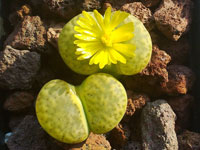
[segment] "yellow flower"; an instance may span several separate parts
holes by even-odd
[[[90,65],[95,64],[99,64],[99,68],[102,69],[107,65],[113,64],[117,64],[118,61],[125,64],[126,62],[126,57],[132,57],[136,48],[134,44],[129,44],[126,42],[132,39],[134,35],[134,24],[131,22],[124,24],[123,25],[123,21],[130,15],[127,12],[117,11],[112,14],[110,6],[106,11],[104,17],[96,10],[93,11],[94,17],[85,11],[82,12],[83,17],[80,17],[76,24],[79,24],[73,28],[77,32],[74,36],[78,39],[73,42],[77,45],[76,55],[79,55],[77,59],[79,60],[90,59],[89,62]]]

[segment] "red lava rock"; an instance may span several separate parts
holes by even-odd
[[[141,2],[135,2],[133,3],[129,3],[122,6],[121,9],[123,11],[125,11],[129,13],[139,19],[145,26],[148,30],[151,30],[154,26],[154,19],[153,17],[150,9],[145,7]]]
[[[175,95],[186,94],[192,87],[195,80],[195,76],[193,72],[188,67],[180,65],[171,65],[167,67],[168,73],[168,77],[169,81],[164,85],[163,86],[163,90],[166,94],[171,95]]]
[[[22,111],[27,109],[33,105],[33,102],[35,98],[33,94],[29,92],[23,91],[19,91],[21,92],[16,92],[10,95],[6,100],[4,104],[4,109],[8,110],[9,111],[18,111],[16,112]]]
[[[171,58],[170,57],[165,51],[160,50],[157,46],[153,46],[153,50],[151,60],[147,67],[138,74],[137,75],[125,77],[125,84],[127,88],[132,90],[135,91],[142,92],[146,93],[151,96],[154,96],[162,94],[162,92],[161,85],[166,82],[168,81],[168,73],[166,69],[167,65],[170,61]]]
[[[9,138],[7,143],[6,143],[9,149],[10,150],[62,150],[62,148],[61,148],[55,144],[51,143],[48,138],[48,136],[45,132],[40,126],[35,116],[33,116],[27,115],[23,120],[18,126],[13,133]]]
[[[130,136],[130,128],[129,130],[128,126],[123,126],[120,124],[112,130],[109,134],[108,139],[109,140],[112,147],[112,148],[119,149],[123,147],[127,142]]]
[[[179,147],[180,150],[199,150],[200,148],[200,135],[199,133],[189,132],[191,131],[186,131],[182,133],[183,134],[178,135],[178,139]]]
[[[14,25],[18,22],[23,20],[25,16],[30,15],[31,15],[32,11],[30,6],[26,4],[22,6],[20,6],[22,7],[18,10],[10,14],[9,19],[10,23],[13,25]]]
[[[14,49],[10,46],[6,46],[5,50],[0,52],[0,88],[7,89],[30,89],[37,73],[40,67],[40,56],[39,54],[35,52],[31,52],[27,50],[18,50]]]
[[[11,33],[7,39],[4,44],[12,46],[13,48],[20,49],[27,49],[27,50],[43,52],[47,48],[46,43],[46,30],[39,16],[25,16],[23,21],[16,26],[15,30]]]
[[[45,6],[54,14],[56,14],[66,19],[70,19],[74,17],[75,16],[80,13],[80,9],[82,6],[82,2],[83,4],[82,0],[43,0]]]
[[[192,96],[188,94],[186,95],[174,97],[171,97],[167,99],[167,100],[169,104],[172,108],[174,112],[175,112],[177,117],[176,124],[177,125],[182,128],[185,129],[190,127],[191,125],[191,116],[193,105],[194,100],[193,96]]]
[[[143,4],[144,5],[147,7],[152,7],[157,6],[160,2],[162,0],[141,0],[141,1]]]
[[[190,0],[163,0],[159,7],[154,14],[154,16],[157,28],[168,38],[174,41],[176,41],[184,34],[189,30],[191,22],[192,14],[192,10],[193,2]]]

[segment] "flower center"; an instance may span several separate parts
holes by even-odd
[[[102,42],[104,46],[108,47],[112,47],[112,41],[110,37],[111,36],[105,33],[101,38],[101,42]]]

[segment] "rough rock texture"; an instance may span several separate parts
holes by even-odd
[[[59,16],[64,18],[66,19],[70,19],[76,15],[80,13],[80,9],[82,6],[82,0],[43,0],[45,6],[53,13],[59,15]]]
[[[46,30],[39,16],[25,16],[23,21],[17,25],[15,29],[9,36],[5,42],[5,45],[9,45],[17,49],[25,49],[33,51],[37,51],[41,52],[45,51],[47,47],[46,44]]]
[[[130,130],[128,126],[124,126],[120,124],[112,130],[109,134],[108,139],[109,140],[112,147],[112,148],[119,149],[123,147],[127,142],[130,136]]]
[[[195,76],[191,69],[188,68],[188,67],[180,65],[171,65],[167,67],[168,73],[168,81],[165,86],[164,84],[163,90],[166,94],[170,95],[174,95],[185,94],[191,89],[195,80]]]
[[[1,52],[0,53],[0,88],[11,89],[27,89],[31,88],[32,84],[33,81],[40,67],[40,56],[39,54],[35,52],[31,52],[27,50],[18,50],[14,49],[10,46],[6,46],[5,50]]]
[[[18,22],[23,20],[25,16],[30,15],[31,15],[32,11],[30,6],[26,4],[26,5],[21,6],[21,8],[16,11],[15,11],[9,15],[9,20],[12,25],[16,25],[17,22],[18,24]]]
[[[45,132],[40,126],[35,116],[26,116],[22,122],[21,122],[8,140],[7,145],[9,149],[10,150],[56,150],[63,150],[56,145],[51,143],[50,142],[47,137],[49,136],[45,133]]]
[[[23,91],[19,91],[21,92],[16,92],[10,95],[6,100],[4,104],[4,109],[10,111],[18,111],[16,112],[22,111],[27,109],[33,105],[33,102],[35,98],[33,94],[29,92]]]
[[[178,144],[176,134],[174,128],[175,130],[175,122],[176,116],[175,114],[167,102],[163,100],[158,100],[151,103],[148,103],[144,108],[142,112],[142,116],[141,120],[142,130],[143,148],[146,150],[178,150]]]
[[[167,99],[167,100],[169,104],[172,108],[174,112],[175,112],[177,117],[176,124],[177,125],[182,128],[184,129],[187,128],[191,127],[192,123],[191,125],[191,117],[193,105],[194,99],[194,97],[188,94],[184,95],[175,97],[171,97]]]
[[[199,133],[189,132],[191,131],[186,131],[182,133],[183,134],[178,135],[179,149],[182,150],[199,150],[200,148],[200,135]]]
[[[98,9],[97,10],[101,8],[102,4],[102,1],[104,0],[84,0],[83,5],[82,3],[83,10],[89,11],[93,11],[94,9]]]
[[[160,6],[156,11],[154,14],[155,21],[158,29],[168,38],[172,40],[176,41],[185,33],[189,30],[192,16],[192,10],[193,2],[190,0],[163,0]]]
[[[189,39],[185,38],[181,38],[176,42],[166,39],[163,39],[161,36],[159,43],[159,47],[167,52],[171,57],[171,59],[170,64],[174,64],[179,65],[186,64],[189,60],[189,52],[192,50],[191,45],[189,42]]]
[[[133,76],[125,77],[125,84],[128,89],[131,89],[137,91],[146,93],[151,96],[159,96],[162,92],[161,85],[164,83],[168,81],[168,73],[166,69],[167,68],[167,64],[169,63],[171,58],[170,57],[165,51],[160,50],[157,46],[153,46],[153,50],[151,60],[146,68],[142,70],[143,71],[138,74]]]
[[[144,5],[147,7],[153,7],[159,4],[161,0],[141,0],[141,1],[143,4]]]
[[[144,107],[146,103],[150,101],[149,97],[147,95],[143,94],[134,93],[133,91],[129,90],[127,90],[128,102],[126,111],[124,116],[122,120],[124,122],[129,122],[131,118],[134,114],[136,111],[140,110]]]
[[[151,30],[153,28],[154,24],[154,19],[152,15],[151,10],[147,8],[140,2],[135,2],[133,3],[129,3],[122,6],[121,9],[122,10],[127,12],[138,18],[142,23],[143,21],[143,23],[148,30]]]
[[[65,24],[52,24],[54,25],[50,25],[49,29],[48,27],[47,36],[47,41],[54,47],[58,49],[58,42],[57,44],[59,36],[62,29],[64,25]]]
[[[140,142],[136,141],[132,141],[128,142],[124,147],[123,150],[142,150],[142,146]]]

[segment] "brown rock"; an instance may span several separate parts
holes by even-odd
[[[157,6],[160,2],[162,0],[141,0],[143,4],[147,7],[152,7]]]
[[[153,28],[154,24],[154,19],[152,15],[151,10],[147,8],[140,2],[135,2],[133,3],[129,3],[122,6],[121,9],[123,11],[125,11],[129,13],[139,19],[145,26],[149,31]]]
[[[33,102],[35,98],[33,94],[29,92],[23,91],[19,92],[16,92],[9,96],[6,100],[4,104],[4,109],[5,109],[9,111],[17,111],[17,112],[26,110],[27,109],[33,105]]]
[[[48,27],[47,36],[47,41],[54,47],[58,49],[58,42],[57,44],[59,36],[62,29],[64,25],[65,24],[60,23],[62,24],[54,24],[50,25],[49,29]]]
[[[9,19],[9,20],[12,25],[16,25],[16,23],[23,20],[25,16],[30,15],[31,15],[31,13],[32,11],[30,6],[26,4],[26,5],[21,6],[21,8],[14,12],[10,14]]]
[[[193,96],[192,96],[188,94],[186,95],[180,96],[168,98],[167,100],[169,104],[172,108],[174,112],[175,112],[177,117],[176,124],[177,125],[180,127],[182,127],[184,129],[189,128],[191,125],[191,116],[193,105],[194,100]]]
[[[62,143],[58,141],[57,141],[54,140],[55,144],[56,143],[60,146],[65,150],[111,150],[111,148],[110,144],[103,135],[101,135],[90,133],[90,134],[86,141],[82,142],[83,143],[73,144],[68,144]]]
[[[168,73],[168,77],[169,81],[164,85],[163,86],[163,90],[166,94],[170,95],[174,95],[185,94],[192,88],[195,78],[195,76],[193,72],[188,67],[180,65],[171,65],[167,67]]]
[[[5,45],[9,45],[17,49],[27,49],[27,50],[43,52],[47,48],[46,45],[46,31],[41,20],[39,16],[25,16],[23,21],[17,25],[15,29],[9,36],[5,42]]]
[[[10,46],[6,46],[5,50],[0,52],[0,88],[7,89],[28,89],[32,87],[32,84],[38,71],[40,67],[40,56],[39,54],[35,52],[31,52],[27,50],[18,50],[14,49]]]
[[[142,146],[140,142],[136,141],[130,141],[124,146],[123,150],[142,150]]]
[[[103,0],[84,0],[83,5],[82,3],[83,9],[84,10],[89,11],[93,11],[94,9],[98,9],[97,10],[101,8]]]
[[[66,19],[70,19],[74,17],[75,16],[80,13],[81,9],[80,9],[82,6],[82,2],[83,4],[82,0],[43,0],[44,4],[50,11],[51,12],[54,14],[56,14]]]
[[[154,14],[154,16],[157,28],[168,38],[174,41],[176,41],[184,34],[189,30],[191,22],[192,14],[192,10],[193,2],[190,0],[175,0],[177,1],[171,0],[163,0],[160,6],[156,11]]]
[[[171,58],[170,57],[167,53],[161,50],[156,46],[153,46],[153,50],[151,60],[148,65],[142,72],[138,74],[133,76],[125,77],[125,84],[127,88],[135,91],[142,92],[146,93],[151,96],[157,96],[161,94],[162,94],[162,92],[161,85],[166,82],[168,81],[168,73],[166,69],[167,65],[170,61]]]
[[[200,135],[199,133],[189,132],[191,131],[186,131],[182,133],[183,134],[178,135],[178,139],[179,147],[180,150],[199,150],[200,148]]]
[[[130,130],[128,126],[123,126],[120,124],[112,130],[109,134],[108,139],[109,140],[112,147],[113,148],[117,149],[121,149],[127,142],[130,136]]]

